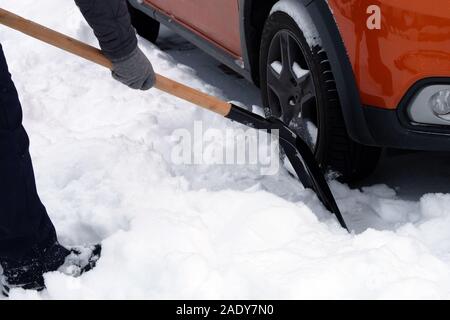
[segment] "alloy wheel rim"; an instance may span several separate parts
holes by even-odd
[[[301,45],[292,32],[288,30],[280,30],[272,39],[269,49],[267,68],[267,76],[268,98],[271,111],[273,116],[278,118],[285,123],[307,142],[312,151],[316,150],[318,139],[319,120],[317,106],[317,97],[312,74]]]

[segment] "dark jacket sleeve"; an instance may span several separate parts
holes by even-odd
[[[92,28],[98,40],[103,53],[110,59],[120,59],[130,54],[137,47],[137,41],[134,29],[132,25],[127,5],[126,0],[74,0],[88,23]]]

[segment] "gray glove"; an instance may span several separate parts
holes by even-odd
[[[133,89],[147,90],[153,87],[155,80],[155,74],[152,65],[148,59],[140,49],[138,47],[130,54],[125,57],[118,59],[112,59],[113,68],[112,73],[113,78]]]

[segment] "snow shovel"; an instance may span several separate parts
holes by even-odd
[[[329,211],[335,214],[341,226],[348,230],[346,224],[323,174],[306,142],[302,139],[286,125],[277,118],[264,118],[237,106],[201,92],[160,75],[156,75],[155,87],[160,90],[223,116],[229,119],[259,130],[265,130],[273,134],[277,132],[280,144],[304,187],[314,190],[320,200]],[[99,50],[86,44],[26,19],[0,8],[0,23],[42,41],[112,70],[112,64]]]

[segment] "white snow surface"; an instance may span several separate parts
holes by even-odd
[[[297,62],[294,62],[292,68],[297,78],[300,79],[309,73],[311,71],[303,69]]]
[[[271,66],[275,72],[279,75],[282,73],[283,66],[281,62],[279,61],[274,61],[271,65]]]
[[[353,189],[332,180],[331,187],[353,233],[347,234],[323,207],[312,192],[305,189],[283,169],[279,175],[262,177],[254,166],[221,166],[215,165],[177,166],[170,161],[170,152],[177,142],[173,137],[173,130],[181,128],[192,130],[194,121],[202,120],[205,127],[223,130],[239,126],[158,91],[140,92],[133,91],[112,80],[108,72],[99,67],[1,26],[0,36],[24,109],[24,124],[29,132],[39,192],[57,228],[61,242],[67,246],[102,242],[103,254],[94,270],[76,279],[57,272],[45,274],[47,290],[41,292],[12,290],[11,299],[88,299],[92,298],[201,299],[273,299],[327,298],[331,299],[450,298],[450,194],[426,194],[417,201],[400,199],[394,190],[384,185]],[[94,45],[96,39],[71,0],[12,1],[0,0],[0,6]],[[245,100],[251,90],[238,90],[231,95],[205,82],[203,69],[198,66],[199,73],[141,38],[140,45],[160,73],[225,99]],[[233,79],[222,90],[229,88],[240,80]],[[180,60],[191,53],[181,53]]]

